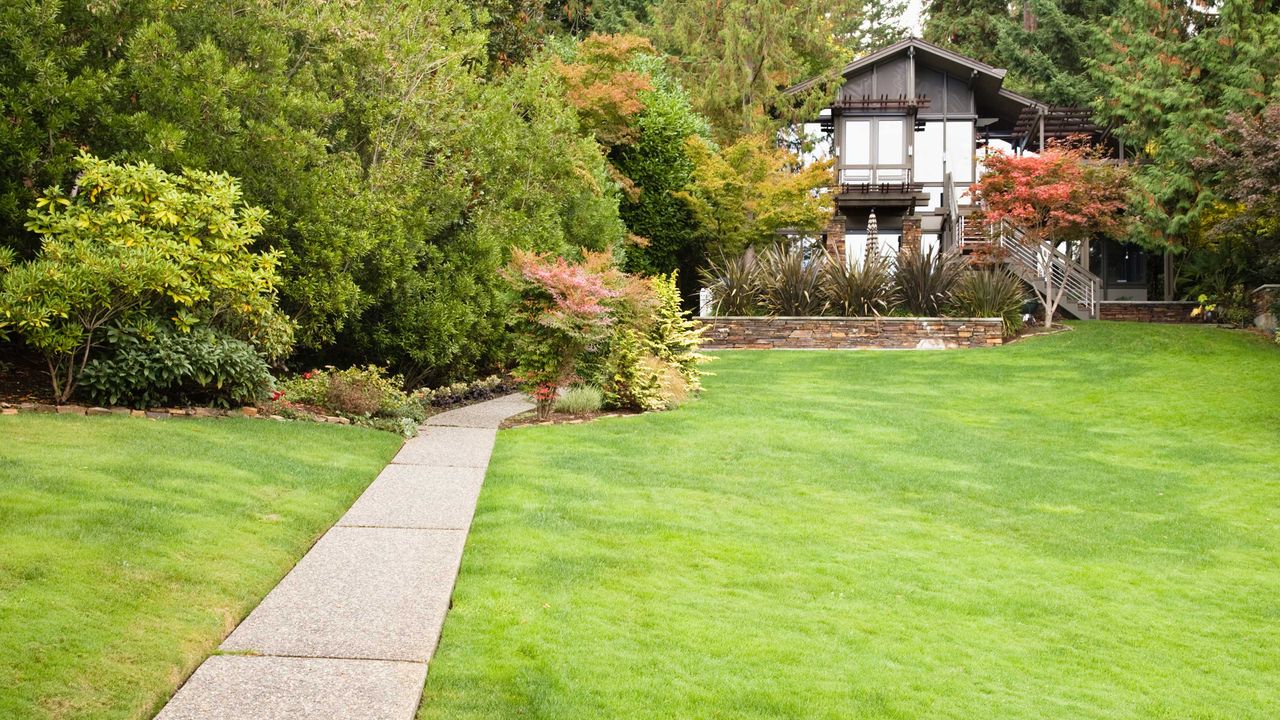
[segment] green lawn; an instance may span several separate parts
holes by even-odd
[[[998,349],[944,352],[745,352],[721,354],[702,400],[676,412],[577,425],[528,427],[502,433],[486,483],[440,651],[432,664],[421,719],[527,718],[1276,718],[1280,703],[1280,349],[1253,336],[1213,328],[1094,323]]]
[[[401,443],[394,435],[361,429],[238,419],[149,421],[129,418],[22,415],[0,418],[0,718],[7,720],[150,718],[189,673],[258,602],[369,483]]]

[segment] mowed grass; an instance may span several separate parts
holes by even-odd
[[[369,430],[241,419],[151,421],[128,418],[23,415],[0,418],[0,719],[19,720],[150,718],[184,679],[349,506],[401,444],[398,437]]]
[[[431,668],[420,719],[537,718],[1276,718],[1280,711],[1280,348],[1247,334],[1213,328],[1094,323],[998,349],[943,352],[723,352],[703,399],[676,412],[565,426],[535,426],[502,432],[486,482],[442,644]]]

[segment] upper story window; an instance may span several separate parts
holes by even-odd
[[[867,117],[845,119],[843,129],[841,160],[843,182],[904,182],[908,180],[907,135],[908,127],[906,118],[890,118]]]
[[[967,184],[973,182],[975,151],[974,123],[970,120],[955,121],[925,121],[921,130],[915,132],[913,157],[916,182],[943,182],[945,169],[950,170],[954,182]]]

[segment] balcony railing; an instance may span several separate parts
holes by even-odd
[[[913,182],[911,169],[899,167],[844,167],[837,172],[837,186],[842,194],[859,194],[918,193],[923,192],[923,184]]]

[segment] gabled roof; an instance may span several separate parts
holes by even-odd
[[[919,57],[923,55],[927,64],[959,76],[976,73],[1001,83],[1008,72],[919,38],[909,37],[855,59],[843,67],[839,73],[846,77],[890,58],[909,49],[914,49]],[[816,85],[822,78],[818,77],[797,84],[787,89],[785,94],[792,94],[804,91]],[[1041,104],[1036,101],[1013,92],[1001,89],[1001,94],[1028,104]]]
[[[910,48],[930,56],[936,62],[932,64],[943,70],[950,70],[954,74],[961,74],[962,70],[981,73],[1002,81],[1006,73],[1005,69],[997,68],[915,37],[910,37],[855,59],[842,68],[841,75],[847,77]],[[792,94],[809,89],[820,81],[820,77],[801,82],[787,89],[785,94]]]
[[[900,54],[913,54],[916,59],[926,65],[948,73],[953,76],[971,78],[976,92],[987,98],[994,111],[1011,122],[1027,107],[1044,110],[1047,105],[1001,87],[1007,71],[912,36],[857,58],[843,67],[839,73],[846,78]],[[792,86],[784,92],[789,95],[797,94],[811,89],[820,84],[824,78],[817,77]]]

